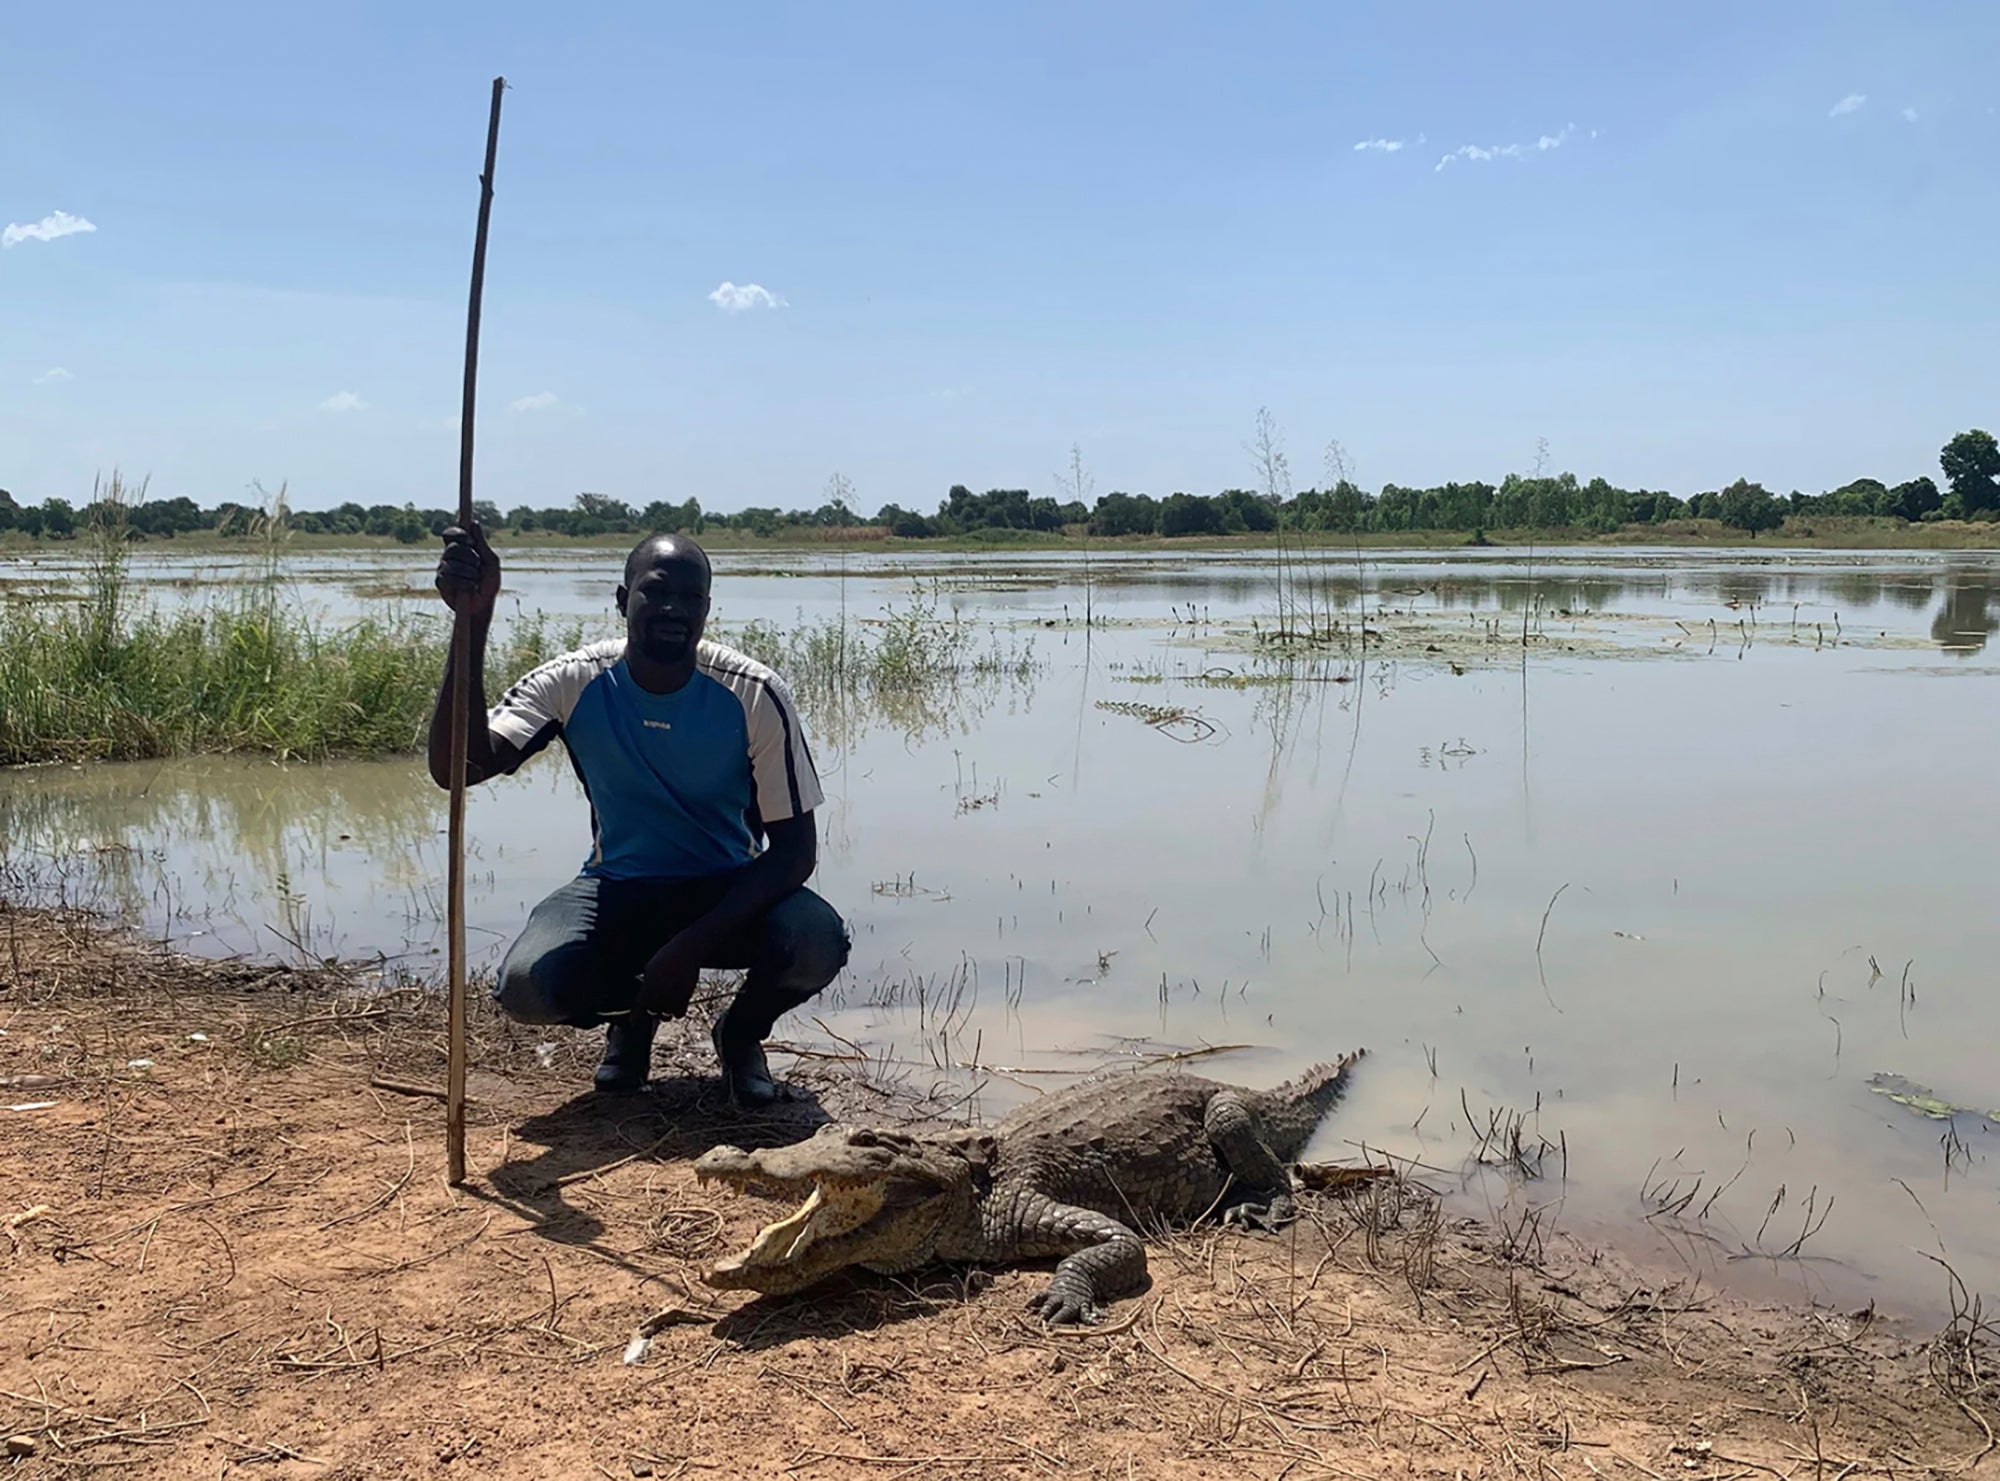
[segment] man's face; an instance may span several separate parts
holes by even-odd
[[[709,606],[709,573],[702,562],[686,555],[665,555],[651,562],[630,585],[618,588],[618,604],[627,621],[629,644],[651,661],[667,665],[682,662],[691,655],[701,638]]]

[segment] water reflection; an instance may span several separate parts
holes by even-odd
[[[1989,574],[1983,570],[1962,570],[1950,573],[1944,580],[1943,602],[1931,628],[1931,637],[1948,651],[1964,656],[1982,651],[1993,633],[2000,628],[2000,621],[1990,610],[1993,588]]]
[[[14,897],[92,905],[173,934],[225,931],[234,949],[306,948],[324,923],[327,881],[365,875],[382,901],[397,900],[410,921],[431,915],[437,889],[435,840],[444,820],[443,799],[418,762],[408,760],[326,767],[288,767],[221,757],[163,763],[24,769],[0,783],[0,868]]]

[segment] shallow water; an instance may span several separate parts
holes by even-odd
[[[1562,1226],[1665,1239],[1706,1277],[1931,1311],[1943,1299],[1937,1241],[1974,1288],[2000,1289],[1999,1124],[1977,1113],[2000,1105],[1993,848],[2000,817],[1987,759],[2000,709],[1992,636],[2000,563],[1979,555],[1659,552],[1524,557],[1515,551],[1313,558],[1314,601],[1351,624],[1363,586],[1373,649],[1280,669],[1261,656],[1279,604],[1271,556],[1134,556],[1093,562],[1089,599],[1105,625],[1085,636],[1082,566],[1067,555],[718,557],[718,624],[873,614],[921,585],[943,605],[1034,644],[1035,672],[971,682],[924,726],[811,714],[828,794],[818,886],[854,923],[854,961],[816,1011],[835,1032],[972,1090],[988,1115],[1057,1081],[1044,1072],[1155,1046],[1246,1045],[1207,1062],[1208,1072],[1262,1084],[1359,1043],[1374,1052],[1314,1150],[1341,1157],[1361,1142],[1458,1174],[1495,1111],[1527,1112],[1527,1144],[1552,1143],[1537,1181],[1473,1180],[1468,1200],[1551,1203]],[[0,775],[0,831],[16,881],[115,898],[151,929],[204,950],[384,955],[422,972],[439,964],[443,801],[413,759],[307,769],[225,759]],[[532,901],[574,873],[587,846],[587,812],[565,762],[549,756],[472,796],[469,928],[474,965],[491,965]],[[599,551],[510,561],[521,610],[604,622],[616,563]],[[423,558],[336,555],[296,562],[299,594],[335,619],[390,599],[357,593],[424,584]],[[188,600],[217,570],[144,558],[139,572],[159,601]],[[1940,1122],[1870,1089],[1874,1074],[1898,1074],[1968,1111]],[[780,1037],[823,1038],[812,1021],[791,1021]],[[1702,1180],[1676,1221],[1657,1211]]]

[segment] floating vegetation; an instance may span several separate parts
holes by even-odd
[[[1158,706],[1139,702],[1102,700],[1095,703],[1097,709],[1138,719],[1149,727],[1182,743],[1197,744],[1208,740],[1221,733],[1221,727],[1195,709],[1177,706]]]
[[[1948,1121],[1962,1115],[1976,1117],[2000,1125],[2000,1110],[1984,1110],[1947,1101],[1939,1097],[1929,1088],[1892,1073],[1878,1073],[1870,1077],[1867,1085],[1870,1090],[1922,1116],[1933,1120]]]

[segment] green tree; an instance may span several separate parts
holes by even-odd
[[[648,505],[639,518],[639,525],[648,532],[674,532],[699,533],[703,527],[704,516],[697,498],[692,497],[683,503],[656,501]]]
[[[930,538],[938,533],[935,523],[921,514],[904,509],[894,503],[882,507],[874,522],[886,528],[891,535],[901,538]]]
[[[1952,493],[1967,514],[1975,514],[1986,509],[2000,507],[2000,447],[1993,435],[1983,429],[1970,429],[1952,438],[1941,451],[1940,463]]]
[[[1176,537],[1215,534],[1221,533],[1223,527],[1220,513],[1214,500],[1178,492],[1169,495],[1159,506],[1159,533],[1166,537]]]
[[[577,495],[575,500],[577,511],[583,518],[601,522],[596,531],[630,531],[638,524],[637,515],[621,500],[600,493],[584,492]]]
[[[1227,532],[1270,532],[1278,527],[1279,511],[1273,504],[1250,491],[1232,488],[1216,496],[1214,502],[1217,507],[1221,529]]]
[[[76,515],[74,509],[65,499],[51,497],[41,507],[41,533],[48,538],[64,539],[73,537],[76,532]]]
[[[148,534],[171,536],[190,532],[203,528],[204,516],[194,501],[184,495],[162,500],[148,501],[133,508],[129,513],[132,526]]]
[[[1348,479],[1341,478],[1325,497],[1322,514],[1324,528],[1345,532],[1356,530],[1364,526],[1371,500],[1360,488]]]
[[[1863,477],[1831,491],[1810,502],[1813,512],[1839,516],[1879,515],[1888,511],[1889,491],[1879,480]]]
[[[1754,538],[1758,531],[1777,528],[1782,525],[1784,517],[1782,508],[1761,484],[1740,479],[1721,492],[1717,504],[1716,516],[1725,525],[1747,531]]]
[[[1113,491],[1098,500],[1091,519],[1091,534],[1103,537],[1156,534],[1159,529],[1159,504],[1150,496]]]
[[[1942,497],[1933,480],[1925,476],[1903,482],[1891,490],[1884,504],[1883,512],[1897,518],[1912,522],[1922,521],[1927,515],[1941,507]]]

